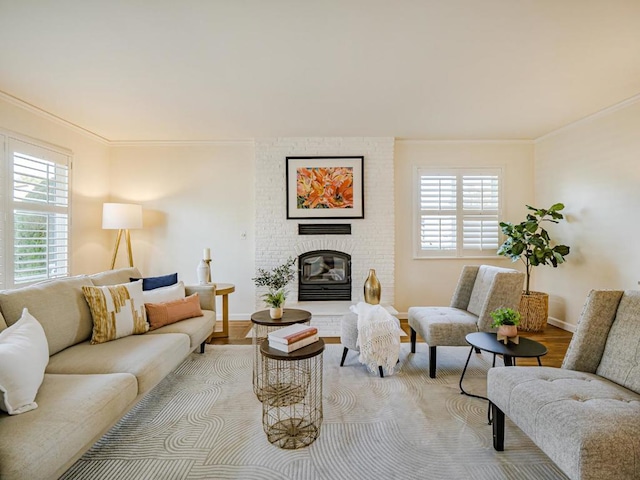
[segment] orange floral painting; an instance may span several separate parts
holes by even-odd
[[[364,218],[364,156],[330,156],[326,157],[308,156],[306,157],[286,157],[286,209],[287,219],[331,219]]]
[[[297,209],[353,209],[353,182],[354,176],[352,167],[304,167],[296,169],[296,183]]]

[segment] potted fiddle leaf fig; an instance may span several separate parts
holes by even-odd
[[[296,261],[294,257],[289,257],[285,263],[271,270],[267,270],[260,268],[257,271],[257,275],[252,279],[257,287],[265,287],[269,290],[261,296],[265,303],[270,309],[270,316],[274,319],[282,318],[284,305],[287,294],[286,286],[292,281],[295,276],[295,270],[293,267]]]
[[[543,222],[559,223],[564,217],[560,212],[565,206],[561,203],[556,203],[546,210],[526,205],[530,211],[525,220],[517,224],[506,222],[500,222],[500,226],[503,233],[507,238],[497,251],[499,255],[510,257],[513,262],[520,260],[525,264],[526,284],[521,299],[519,310],[522,315],[522,322],[521,329],[527,331],[542,331],[546,325],[548,316],[548,293],[530,291],[530,280],[533,267],[544,265],[550,265],[555,268],[565,262],[565,258],[570,252],[570,246],[553,243],[548,233],[542,226]]]

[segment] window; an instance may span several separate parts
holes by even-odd
[[[499,245],[499,221],[501,206],[500,189],[501,169],[443,169],[415,168],[416,190],[416,231],[415,256],[420,258],[451,257],[495,256]]]
[[[6,136],[1,169],[2,185],[7,187],[1,199],[1,207],[4,211],[4,219],[0,227],[4,241],[0,253],[0,286],[5,289],[47,279],[69,275],[69,182],[70,156],[38,144]]]

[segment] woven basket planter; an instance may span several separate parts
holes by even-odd
[[[548,314],[548,293],[530,291],[530,295],[522,294],[519,306],[519,311],[521,315],[521,320],[518,329],[524,331],[540,332],[544,330],[547,324]]]

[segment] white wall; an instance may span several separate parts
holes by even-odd
[[[107,143],[91,135],[87,134],[33,108],[27,108],[9,97],[0,96],[0,128],[73,151],[73,164],[71,190],[72,223],[71,228],[71,274],[96,272],[104,269],[104,259],[108,254],[108,236],[101,228],[102,203],[108,198],[109,150]]]
[[[390,137],[378,138],[346,137],[318,138],[288,138],[264,139],[256,141],[256,174],[258,198],[256,204],[256,267],[271,268],[280,264],[290,256],[296,257],[302,253],[318,249],[329,249],[343,251],[351,255],[352,269],[352,301],[356,302],[363,299],[363,288],[369,269],[374,268],[381,284],[381,303],[394,304],[394,194],[393,171],[394,140]],[[364,156],[364,219],[332,220],[287,220],[286,215],[286,185],[285,168],[287,156]],[[298,236],[298,225],[302,223],[347,223],[352,225],[352,235]],[[288,302],[297,300],[297,283],[289,286]],[[256,308],[263,308],[263,302],[256,296]]]
[[[213,282],[234,283],[237,289],[229,298],[230,319],[247,319],[254,310],[254,288],[251,278],[255,275],[254,256],[254,151],[253,142],[222,142],[196,145],[148,145],[114,146],[111,151],[110,180],[111,201],[142,203],[144,215],[143,230],[131,230],[134,262],[146,276],[178,272],[180,279],[192,284],[197,283],[196,269],[205,247],[210,247],[213,260],[211,264]],[[117,266],[126,266],[125,250],[121,248],[123,255],[119,255]],[[108,268],[109,256],[104,256],[102,269]],[[116,231],[112,231],[109,242],[115,242]]]
[[[640,249],[637,240],[640,236],[640,224],[637,220],[640,210],[640,100],[630,105],[598,114],[538,140],[535,145],[535,178],[536,204],[545,207],[557,202],[564,202],[567,221],[549,228],[552,239],[570,246],[572,250],[565,264],[555,269],[547,267],[536,269],[534,280],[536,289],[550,293],[550,316],[571,326],[577,323],[584,301],[590,289],[637,289],[640,278]]]
[[[520,262],[514,264],[503,256],[490,259],[413,259],[413,166],[428,166],[471,167],[494,166],[503,168],[503,220],[517,222],[523,220],[526,210],[525,205],[533,202],[533,146],[531,142],[512,142],[396,141],[395,154],[396,254],[396,309],[400,312],[406,312],[410,306],[429,305],[448,305],[463,265],[489,264],[522,270]]]

